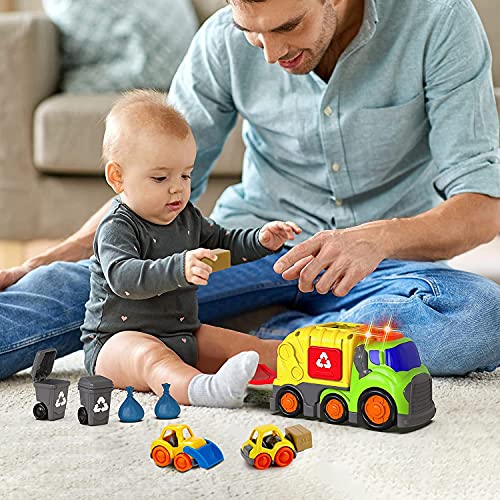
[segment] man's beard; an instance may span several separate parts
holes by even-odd
[[[316,69],[321,62],[334,40],[337,29],[337,15],[335,10],[328,1],[327,4],[324,22],[322,28],[321,34],[312,51],[314,54],[309,63],[307,69],[306,67],[308,73]]]

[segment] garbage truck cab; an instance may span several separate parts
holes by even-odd
[[[274,381],[271,402],[271,411],[279,410],[284,416],[295,417],[301,415],[339,424],[348,421],[356,424],[363,423],[371,429],[384,430],[394,426],[404,428],[421,426],[431,420],[435,413],[435,407],[432,398],[432,382],[428,370],[421,362],[418,351],[412,340],[403,336],[401,332],[361,324],[341,323],[330,323],[303,327],[289,334],[278,348],[277,376]]]

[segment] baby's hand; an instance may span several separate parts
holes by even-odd
[[[278,250],[287,240],[294,240],[294,234],[299,234],[303,231],[298,225],[292,222],[273,221],[264,225],[259,232],[259,240],[262,245],[269,250],[274,251]]]
[[[187,251],[185,257],[185,275],[187,282],[197,285],[207,285],[209,276],[213,269],[207,264],[200,260],[204,258],[208,258],[213,261],[217,260],[216,255],[211,250],[203,248],[198,248],[198,249]]]

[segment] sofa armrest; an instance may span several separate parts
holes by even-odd
[[[25,213],[26,226],[21,233],[28,235],[36,223],[38,215],[35,209],[36,201],[31,199],[37,182],[37,173],[33,167],[32,150],[33,111],[39,102],[56,91],[59,77],[58,58],[58,33],[56,28],[45,15],[38,13],[5,13],[0,15],[0,185],[0,230],[0,235],[19,234],[19,219],[14,214]]]
[[[59,79],[59,61],[58,32],[56,26],[42,13],[6,13],[0,15],[0,70],[2,77],[0,81],[0,101],[2,109],[22,106],[22,110],[32,115],[34,109],[39,102],[56,92]]]

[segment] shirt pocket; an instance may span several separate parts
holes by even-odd
[[[422,144],[428,135],[429,127],[426,113],[424,92],[422,92],[407,102],[393,106],[374,108],[360,108],[345,116],[345,122],[342,127],[346,158],[354,187],[357,192],[364,192],[383,185],[415,167],[415,158],[409,158],[411,153]]]

